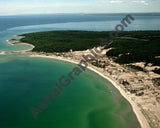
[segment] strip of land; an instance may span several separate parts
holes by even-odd
[[[20,39],[13,39],[9,40],[6,40],[7,43],[11,45],[22,44],[27,45],[31,47],[30,49],[22,50],[17,51],[9,52],[2,51],[0,54],[5,54],[5,53],[9,54],[20,53],[24,53],[30,51],[31,51],[36,47],[33,45],[28,43],[22,42],[21,43]],[[16,37],[23,38],[25,37],[23,36],[13,35]]]
[[[144,31],[124,32],[120,33],[119,37],[112,40],[108,34],[110,32],[100,32],[78,31],[53,31],[51,32],[44,32],[32,33],[21,35],[23,38],[19,40],[19,43],[23,42],[27,42],[35,46],[34,48],[33,46],[31,51],[25,51],[25,53],[32,53],[31,57],[44,57],[62,60],[77,64],[82,60],[84,60],[83,55],[87,55],[92,53],[87,49],[92,49],[95,47],[104,47],[103,52],[98,54],[98,56],[93,59],[88,60],[89,65],[89,69],[95,72],[112,83],[129,102],[133,109],[142,128],[160,128],[160,73],[160,58],[157,56],[160,56],[160,31]],[[20,51],[17,53],[24,53],[24,51]],[[109,45],[104,45],[107,41]],[[8,52],[7,54],[14,54]],[[14,39],[11,40],[14,41]]]

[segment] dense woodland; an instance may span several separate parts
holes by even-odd
[[[114,48],[105,54],[110,57],[115,58],[115,61],[121,64],[123,64],[135,62],[141,62],[152,63],[155,65],[160,65],[160,31],[131,31],[119,32],[118,34],[119,36],[115,38],[111,38],[109,35],[110,32],[104,32],[82,31],[48,31],[46,32],[40,32],[25,34],[21,35],[26,37],[21,39],[22,42],[27,42],[31,44],[35,45],[35,47],[32,51],[45,52],[68,52],[71,48],[73,51],[77,51],[84,50],[98,46],[103,42],[108,42],[109,40],[113,40],[113,43],[106,47],[107,48]]]

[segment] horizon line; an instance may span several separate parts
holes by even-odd
[[[65,12],[67,13],[64,12],[62,13],[38,13],[28,14],[30,13],[26,14],[15,14],[1,15],[0,16],[20,16],[24,15],[22,16],[27,15],[45,15],[58,14],[145,14],[149,13],[152,14],[156,13],[160,13],[160,12],[116,12],[110,13],[102,12],[88,13],[83,13],[85,12],[81,13],[82,12],[77,13],[73,13]]]

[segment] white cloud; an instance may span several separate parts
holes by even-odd
[[[28,2],[23,2],[23,0],[20,1],[22,2],[7,2],[7,0],[0,0],[0,15],[4,15],[23,14],[36,14],[45,13],[111,13],[130,12],[160,12],[160,9],[158,5],[160,4],[160,0],[116,0],[97,0],[93,2],[86,0],[86,2],[57,2],[59,1],[52,3],[54,2],[49,3],[33,2],[34,3]],[[149,4],[149,6],[145,6]],[[20,0],[16,0],[18,1]]]
[[[146,5],[147,5],[149,4],[145,1],[141,1],[135,0],[137,1],[131,1],[131,3],[138,3]]]
[[[123,1],[115,1],[113,0],[108,3],[114,3],[112,4],[117,3],[123,3]]]
[[[128,3],[139,4],[149,5],[148,4],[146,1],[142,0],[136,0],[130,1],[122,0],[124,1],[120,0],[113,0],[109,1],[109,3],[114,4]]]

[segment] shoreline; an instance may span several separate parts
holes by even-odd
[[[133,102],[130,96],[129,98],[129,94],[128,96],[125,91],[119,86],[118,87],[118,83],[117,83],[108,76],[104,75],[103,72],[98,71],[95,69],[94,69],[93,65],[92,68],[89,64],[87,68],[88,69],[94,72],[108,81],[116,88],[119,92],[129,103],[130,104],[133,111],[141,127],[142,128],[150,128],[150,127],[147,120],[146,119],[142,113],[140,109],[136,104],[135,102],[134,104],[134,100]],[[63,57],[54,56],[50,56],[40,55],[36,54],[38,55],[30,55],[30,57],[45,58],[55,59],[68,62],[71,63],[78,64],[79,62],[72,59],[68,59]]]
[[[13,51],[10,52],[2,51],[4,53],[10,53],[8,54],[17,53],[23,53],[32,51],[35,47],[34,45],[24,42],[20,42],[20,39],[17,39],[14,41],[13,42],[11,38],[10,40],[6,40],[6,41],[9,45],[13,45],[20,44],[27,45],[31,47],[30,49],[22,50],[15,51],[11,52]],[[24,36],[14,35],[14,37],[17,37],[24,38]]]
[[[102,70],[102,69],[95,66],[89,64],[87,68],[88,69],[94,72],[108,81],[117,89],[122,96],[123,97],[128,101],[131,106],[133,113],[134,113],[141,128],[151,128],[148,121],[145,116],[140,107],[133,101],[131,96],[133,95],[127,93],[126,91],[125,93],[125,90],[121,88],[120,84],[110,76],[105,74],[103,71],[99,71],[101,70]],[[28,53],[32,54],[29,56],[31,57],[46,58],[55,59],[68,62],[71,63],[78,64],[80,60],[73,59],[66,57],[58,56],[51,54],[53,55],[47,55],[43,53],[36,52],[32,52],[32,51],[35,46],[31,44],[23,42],[20,42],[20,39],[16,39],[16,40],[12,42],[14,43],[10,43],[11,40],[7,40],[7,41],[10,45],[21,44],[28,45],[32,47],[31,49],[17,51],[9,52],[2,51],[3,53],[3,55],[8,54],[24,53]],[[23,37],[18,35],[13,35],[16,37],[20,37],[24,38]],[[78,52],[82,52],[84,51],[80,51]]]

